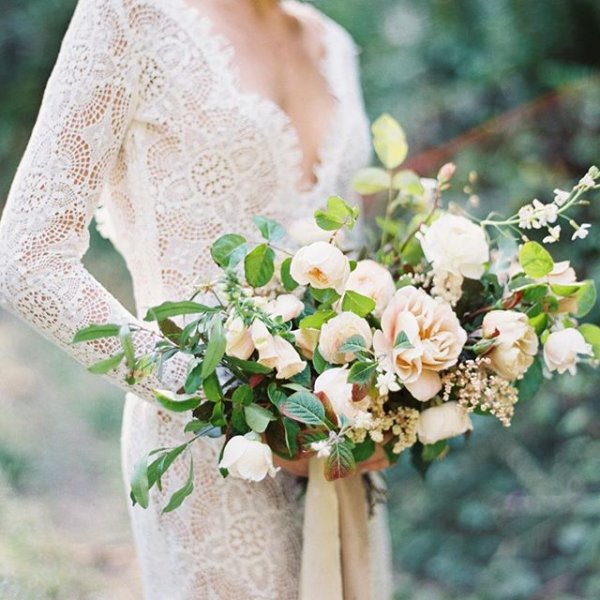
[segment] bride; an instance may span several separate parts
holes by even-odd
[[[253,214],[268,216],[296,230],[334,193],[350,198],[349,177],[369,160],[368,130],[357,73],[356,48],[346,31],[316,10],[295,1],[259,0],[80,0],[46,89],[37,122],[14,180],[0,227],[0,293],[3,303],[86,366],[118,352],[112,338],[71,345],[75,331],[95,322],[137,322],[144,325],[134,341],[141,351],[152,349],[157,332],[131,314],[85,270],[81,261],[89,242],[88,226],[94,214],[101,230],[124,256],[133,280],[138,316],[163,301],[188,298],[198,283],[212,276],[209,244],[224,232],[249,230]],[[160,600],[208,598],[280,600],[298,598],[302,533],[304,463],[289,463],[275,479],[256,484],[219,476],[216,468],[217,440],[203,439],[193,447],[196,491],[177,512],[161,515],[159,508],[186,477],[185,468],[170,471],[148,510],[130,508],[146,598]],[[178,445],[183,434],[180,417],[163,412],[154,402],[152,388],[179,389],[185,377],[186,356],[177,354],[159,380],[154,376],[132,388],[123,383],[123,372],[111,373],[111,380],[127,389],[122,436],[123,471],[128,481],[135,462],[152,448]],[[370,520],[371,598],[386,598],[390,595],[387,529],[380,508]]]

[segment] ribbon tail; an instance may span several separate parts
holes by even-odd
[[[312,458],[309,464],[309,477],[306,495],[303,534],[303,546],[300,581],[300,600],[315,600],[319,599],[336,600],[343,600],[343,580],[340,560],[341,552],[340,520],[338,499],[335,486],[324,478],[324,459]]]

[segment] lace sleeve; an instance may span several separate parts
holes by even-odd
[[[78,329],[94,323],[140,323],[84,267],[81,260],[89,245],[89,226],[107,174],[113,165],[136,107],[139,57],[120,0],[80,0],[61,46],[58,59],[46,87],[38,117],[10,190],[0,227],[0,298],[2,304],[87,366],[113,355],[121,350],[118,340],[111,338],[74,345],[70,342]],[[187,363],[185,355],[177,354],[167,365],[160,382],[154,375],[133,387],[124,382],[124,366],[106,376],[124,388],[148,400],[155,400],[151,390],[158,387],[176,389],[184,379]],[[145,353],[153,348],[157,334],[148,327],[134,334],[135,347]]]

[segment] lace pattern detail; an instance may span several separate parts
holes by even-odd
[[[151,349],[157,331],[128,312],[84,267],[81,260],[89,244],[88,227],[95,213],[99,227],[124,257],[132,277],[138,316],[165,299],[188,298],[197,280],[215,276],[209,252],[211,241],[226,231],[249,231],[252,214],[268,215],[286,225],[309,216],[332,193],[350,194],[349,177],[369,159],[368,131],[356,70],[356,48],[345,31],[315,10],[287,1],[291,10],[309,10],[322,24],[326,54],[322,71],[339,102],[331,128],[322,145],[315,186],[298,192],[302,156],[298,139],[285,113],[269,101],[238,91],[230,47],[205,18],[182,0],[80,0],[44,94],[38,119],[12,185],[0,226],[0,301],[86,366],[120,351],[114,340],[101,340],[73,346],[70,342],[76,330],[95,322],[138,322],[137,347]],[[162,515],[160,509],[187,474],[184,460],[168,477],[147,511],[130,509],[147,599],[190,600],[196,598],[291,599],[296,597],[301,549],[302,496],[296,479],[282,474],[262,485],[221,478],[215,466],[218,441],[207,439],[193,446],[196,491],[175,514]],[[132,389],[123,382],[123,372],[106,376],[127,390],[122,442],[124,477],[128,485],[134,462],[151,449],[182,443],[181,420],[165,413],[153,403],[152,388],[177,389],[185,377],[186,359],[178,355],[160,379],[153,377]],[[386,542],[380,530],[374,537],[374,550]],[[378,553],[380,563],[386,565],[386,553]]]

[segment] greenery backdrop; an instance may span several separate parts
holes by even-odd
[[[349,29],[360,47],[367,111],[373,117],[386,110],[403,122],[412,144],[411,161],[425,176],[453,157],[463,181],[471,169],[478,171],[482,210],[508,211],[511,206],[571,183],[591,162],[600,163],[600,4],[594,0],[320,0],[314,3]],[[600,407],[597,393],[598,373],[581,372],[576,378],[564,378],[559,387],[547,385],[540,396],[517,412],[516,424],[507,432],[494,422],[484,421],[467,443],[461,443],[443,464],[434,465],[425,483],[402,461],[390,476],[397,598],[407,600],[445,600],[594,599],[600,597]],[[1,313],[0,326],[0,598],[140,598],[120,476],[118,446],[122,393],[88,374],[7,313]],[[37,112],[43,90],[75,0],[4,0],[0,23],[0,201],[2,205]],[[95,234],[85,264],[132,309],[130,283],[121,258]],[[558,256],[578,261],[583,275],[600,281],[600,236],[595,228],[585,244],[563,245]],[[589,208],[585,221],[599,223],[600,199]]]

